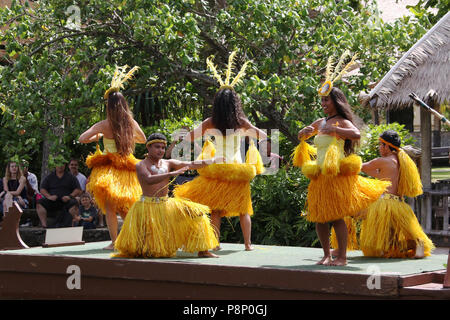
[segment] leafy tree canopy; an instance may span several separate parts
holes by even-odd
[[[288,142],[294,144],[297,130],[322,114],[317,91],[329,56],[333,55],[337,58],[347,49],[358,54],[361,67],[358,75],[336,83],[347,95],[356,112],[365,120],[370,119],[369,112],[358,107],[357,93],[369,90],[369,85],[381,79],[393,64],[432,26],[426,17],[402,18],[391,24],[384,23],[376,16],[374,7],[371,3],[364,7],[354,5],[355,1],[313,0],[189,0],[185,1],[167,0],[78,0],[71,6],[64,0],[40,1],[31,6],[27,1],[13,0],[10,8],[0,8],[0,25],[7,27],[0,32],[0,41],[5,45],[6,53],[0,68],[0,96],[2,160],[18,155],[42,164],[43,171],[47,168],[49,156],[60,154],[84,156],[95,146],[82,146],[75,142],[80,133],[105,116],[103,94],[108,87],[116,65],[140,66],[137,77],[123,90],[141,123],[147,121],[150,126],[163,118],[180,119],[184,117],[200,120],[207,115],[217,84],[206,68],[205,58],[213,54],[215,63],[223,70],[232,51],[237,49],[236,71],[248,60],[252,60],[243,82],[237,89],[242,99],[246,114],[260,127],[279,129]],[[160,118],[153,118],[160,112]]]

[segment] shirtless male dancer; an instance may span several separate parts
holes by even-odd
[[[208,215],[210,212],[209,207],[183,199],[167,197],[171,178],[183,173],[189,169],[198,169],[213,163],[224,161],[218,158],[214,159],[188,162],[174,159],[163,159],[166,151],[167,142],[165,136],[159,133],[154,133],[149,136],[146,144],[148,152],[147,157],[136,165],[137,176],[142,189],[142,198],[133,205],[126,218],[116,243],[116,248],[118,252],[115,256],[126,257],[166,257],[173,256],[177,248],[183,248],[189,252],[197,251],[199,257],[219,257],[207,250],[214,248],[218,243]]]

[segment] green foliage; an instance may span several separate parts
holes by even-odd
[[[358,153],[362,158],[363,162],[369,161],[380,156],[378,150],[379,138],[382,133],[387,130],[392,130],[396,131],[399,135],[402,143],[401,146],[409,145],[413,145],[416,141],[414,137],[410,135],[410,133],[405,127],[405,126],[394,122],[390,124],[382,124],[377,126],[369,124],[366,130],[362,131],[362,136],[360,144],[361,147]]]
[[[0,26],[8,26],[0,32],[0,42],[5,44],[6,54],[0,65],[0,111],[1,163],[14,156],[30,160],[30,169],[39,175],[41,163],[51,166],[53,158],[74,156],[80,158],[80,171],[85,171],[83,161],[89,153],[95,151],[95,144],[83,145],[77,142],[79,135],[96,122],[105,118],[103,94],[108,87],[116,65],[141,66],[136,78],[128,83],[123,91],[146,135],[159,130],[169,138],[174,131],[185,124],[191,128],[205,117],[218,85],[206,69],[205,59],[213,54],[220,71],[224,69],[231,51],[238,50],[236,70],[247,60],[252,60],[242,85],[236,88],[241,97],[245,113],[260,127],[280,130],[280,154],[287,160],[295,146],[298,130],[323,115],[317,91],[329,56],[339,57],[346,48],[359,55],[361,63],[360,75],[335,84],[342,89],[360,117],[369,121],[369,112],[358,106],[357,95],[368,88],[369,83],[377,82],[394,64],[432,25],[426,17],[403,18],[388,25],[377,18],[375,7],[370,3],[363,8],[357,0],[228,0],[224,8],[215,1],[193,0],[186,1],[162,0],[149,1],[137,0],[81,0],[73,2],[80,10],[80,25],[75,28],[69,27],[68,22],[76,22],[66,0],[48,0],[29,6],[13,0],[10,8],[0,8]],[[252,189],[255,214],[253,218],[253,239],[254,243],[315,246],[317,241],[313,226],[300,216],[305,201],[307,181],[297,169],[283,170],[272,176],[261,176],[254,179]],[[225,241],[240,240],[239,219],[231,219],[229,223],[223,223],[222,237]],[[136,157],[142,159],[146,151],[144,145],[136,145]],[[376,147],[370,147],[362,157],[370,158],[376,156]],[[441,12],[443,2],[428,0],[427,4],[435,3]]]
[[[183,127],[188,127],[192,130],[196,124],[193,120],[187,117],[185,117],[179,120],[175,119],[168,119],[160,120],[158,124],[151,126],[142,128],[147,137],[151,134],[158,132],[164,134],[168,140],[168,145],[173,141],[172,136],[175,132]],[[141,144],[137,144],[135,151],[136,157],[140,158],[142,159],[147,151],[145,145]]]
[[[252,218],[252,243],[269,245],[306,246],[308,247],[318,245],[318,241],[315,230],[314,224],[307,221],[301,214],[305,206],[307,190],[309,180],[301,174],[300,169],[296,168],[287,169],[282,167],[275,175],[261,175],[256,177],[251,184],[253,209],[255,213]],[[228,242],[243,242],[242,233],[239,224],[239,218],[229,218],[227,222],[222,222],[221,235],[221,241]]]
[[[58,154],[57,156],[50,155],[49,158],[49,168],[54,168],[57,166],[62,166],[68,164],[68,163],[70,159],[68,159],[64,156],[62,154]]]
[[[446,0],[419,0],[414,6],[410,5],[406,6],[414,15],[420,19],[425,19],[429,21],[434,24],[439,21],[442,17],[450,11],[450,1]],[[429,10],[433,8],[435,10]]]
[[[338,57],[346,48],[358,53],[362,64],[361,75],[336,84],[347,94],[351,105],[357,105],[357,94],[382,77],[402,54],[432,26],[426,19],[399,20],[392,24],[386,24],[376,18],[374,5],[361,7],[354,1],[314,0],[229,0],[224,8],[213,1],[181,1],[165,0],[151,1],[95,0],[91,1],[81,0],[75,2],[80,11],[80,25],[76,28],[69,27],[68,22],[74,22],[74,12],[69,10],[67,0],[50,0],[27,6],[15,0],[9,8],[0,8],[0,25],[8,25],[0,34],[0,42],[5,43],[6,55],[0,68],[1,133],[3,151],[0,162],[16,154],[38,163],[48,161],[49,154],[56,154],[62,149],[83,159],[96,147],[79,145],[76,141],[80,133],[105,116],[103,94],[108,87],[116,65],[137,65],[141,67],[135,79],[128,84],[124,91],[141,124],[146,113],[154,124],[160,124],[148,100],[138,102],[138,97],[153,97],[161,102],[161,115],[164,119],[179,120],[186,117],[201,121],[217,87],[215,81],[206,70],[205,58],[213,54],[220,71],[225,66],[230,52],[237,49],[237,69],[247,60],[252,60],[243,84],[237,87],[246,113],[254,123],[266,128],[277,128],[290,142],[295,143],[297,130],[322,115],[317,91],[328,57],[333,54]],[[356,109],[363,119],[368,119],[366,110]]]

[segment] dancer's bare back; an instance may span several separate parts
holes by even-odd
[[[399,165],[398,161],[397,156],[393,155],[388,155],[390,156],[380,157],[372,160],[363,164],[362,171],[369,175],[378,179],[391,182],[391,185],[387,188],[386,193],[397,195],[398,190],[399,170]]]
[[[91,127],[81,135],[80,134],[79,141],[82,143],[87,143],[97,141],[100,137],[104,136],[105,138],[112,139],[114,138],[113,131],[110,124],[108,120],[103,120],[98,122]],[[138,143],[145,143],[146,137],[144,133],[135,120],[133,118],[133,123],[135,142]]]

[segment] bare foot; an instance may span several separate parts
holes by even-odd
[[[317,265],[329,265],[332,261],[331,256],[324,256],[320,261],[315,264]]]
[[[221,245],[218,246],[214,248],[213,247],[213,251],[218,251],[222,249],[220,246]]]
[[[253,251],[254,249],[254,248],[251,244],[249,245],[245,245],[245,251]]]
[[[332,266],[343,266],[347,265],[347,261],[346,258],[339,257],[335,259],[336,260],[331,261],[329,265]]]
[[[339,255],[339,249],[334,249],[332,250],[331,251],[331,256],[336,257],[340,256]]]
[[[419,259],[424,258],[425,256],[424,250],[424,246],[422,242],[420,242],[417,246],[415,251],[415,255],[414,258]]]
[[[103,248],[105,250],[114,250],[114,244],[112,241],[109,245]]]
[[[219,256],[208,251],[199,251],[198,253],[198,257],[203,258],[219,258]]]

